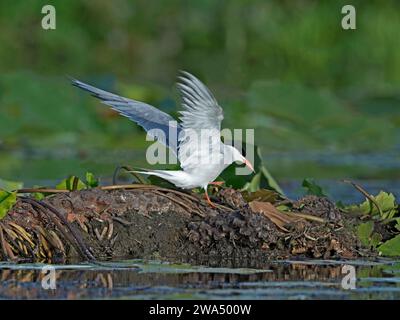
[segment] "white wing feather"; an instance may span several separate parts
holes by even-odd
[[[223,111],[210,91],[202,82],[192,75],[186,72],[182,72],[183,76],[179,77],[180,83],[176,84],[181,93],[183,110],[180,113],[181,126],[182,130],[179,137],[178,156],[182,169],[187,172],[197,171],[201,164],[207,164],[213,161],[220,161],[220,157],[222,156],[220,131],[223,118]],[[208,136],[204,140],[204,134]]]

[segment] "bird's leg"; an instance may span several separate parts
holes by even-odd
[[[215,182],[210,182],[211,185],[221,186],[226,182],[222,181],[213,181]]]
[[[218,207],[210,200],[210,199],[208,195],[207,189],[205,189],[205,197],[207,201],[207,202],[211,207],[216,208]]]

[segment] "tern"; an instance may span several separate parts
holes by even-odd
[[[179,124],[171,116],[148,104],[120,96],[100,89],[72,78],[72,84],[77,87],[89,92],[103,103],[141,126],[152,137],[167,147],[170,148],[179,161],[182,170],[155,170],[135,171],[144,174],[158,176],[183,189],[191,189],[199,187],[204,189],[207,202],[215,208],[208,195],[207,189],[208,185],[220,185],[221,181],[214,181],[224,169],[234,162],[243,163],[254,173],[253,165],[235,147],[225,144],[221,140],[221,123],[223,119],[223,111],[209,89],[198,79],[190,73],[182,71],[177,86],[181,94],[183,111],[180,111]],[[175,130],[177,134],[176,139],[170,137],[169,130]],[[203,137],[205,132],[207,137],[197,140],[192,137]]]

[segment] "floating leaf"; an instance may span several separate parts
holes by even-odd
[[[5,190],[0,189],[0,219],[4,218],[8,212],[16,202],[17,200],[17,193],[15,192],[9,192]]]
[[[327,197],[327,195],[319,185],[317,185],[313,179],[306,179],[308,178],[304,179],[302,183],[302,187],[303,187],[307,190],[307,194],[314,195],[321,197]]]
[[[0,189],[10,192],[11,192],[15,190],[20,189],[23,187],[23,183],[21,182],[7,181],[9,180],[0,179]]]
[[[384,255],[387,256],[400,256],[400,235],[398,235],[393,238],[387,241],[378,248],[379,252]]]

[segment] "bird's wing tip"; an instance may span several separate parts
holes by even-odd
[[[77,79],[70,76],[67,76],[67,78],[71,81],[71,85],[75,86],[76,87],[81,87],[85,84],[84,83],[78,80]]]
[[[182,80],[187,79],[191,79],[195,78],[190,72],[180,69],[178,73],[179,75],[178,74],[178,79]]]

